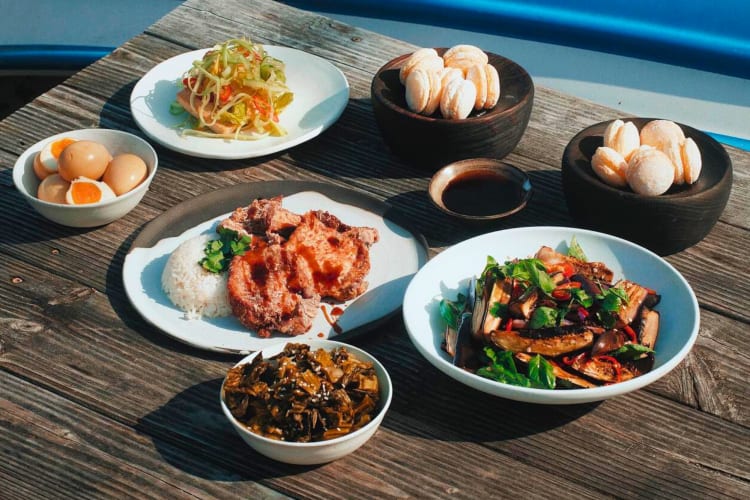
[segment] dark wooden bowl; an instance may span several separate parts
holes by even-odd
[[[724,148],[715,140],[706,134],[689,126],[679,124],[687,137],[691,137],[699,147],[702,158],[702,170],[697,182],[691,185],[673,186],[666,193],[659,196],[643,196],[626,189],[614,188],[601,181],[591,168],[591,159],[597,147],[603,145],[603,133],[610,120],[590,126],[576,135],[567,145],[562,158],[562,185],[570,214],[579,225],[625,238],[649,249],[660,255],[668,255],[692,246],[704,238],[712,229],[725,207],[731,190],[732,178],[732,167],[730,158]],[[632,121],[638,129],[655,118],[620,118],[624,121]]]
[[[412,164],[433,170],[450,162],[463,159],[480,157],[503,158],[515,148],[526,129],[533,105],[534,87],[531,77],[523,68],[511,60],[495,54],[487,53],[491,64],[497,69],[500,77],[501,94],[497,105],[490,110],[474,111],[464,120],[447,120],[441,116],[439,110],[432,116],[425,116],[409,111],[405,99],[405,89],[399,80],[399,69],[410,54],[405,54],[390,61],[378,70],[372,81],[371,90],[372,102],[375,118],[385,142],[393,153]],[[438,53],[442,56],[446,48],[437,48]]]

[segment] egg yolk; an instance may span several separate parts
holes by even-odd
[[[88,182],[75,182],[71,184],[70,191],[70,195],[73,201],[73,204],[80,204],[95,203],[101,200],[102,194],[101,189],[96,184]]]
[[[69,145],[76,141],[73,139],[65,138],[54,142],[51,146],[51,152],[53,157],[57,159],[65,148]]]

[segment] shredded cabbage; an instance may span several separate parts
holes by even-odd
[[[212,48],[201,60],[194,61],[190,70],[185,73],[182,83],[190,92],[190,105],[198,112],[193,127],[183,129],[183,134],[236,139],[256,139],[268,136],[284,136],[287,132],[279,123],[279,115],[293,100],[293,94],[286,85],[285,66],[283,62],[268,55],[262,45],[243,38],[229,40]],[[217,133],[210,128],[217,124],[231,127],[232,133]]]

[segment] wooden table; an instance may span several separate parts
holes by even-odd
[[[518,403],[468,389],[434,369],[411,345],[399,316],[353,343],[375,354],[387,367],[396,387],[393,403],[379,432],[356,454],[319,467],[286,466],[257,455],[237,437],[218,407],[218,393],[223,375],[239,357],[213,354],[186,347],[152,327],[134,310],[124,293],[121,272],[124,257],[143,226],[170,207],[203,193],[244,182],[286,178],[323,181],[368,193],[407,214],[428,240],[433,254],[480,231],[530,225],[572,225],[561,191],[559,166],[564,146],[584,126],[616,116],[615,111],[538,87],[529,129],[509,160],[530,173],[537,192],[529,208],[493,228],[467,228],[438,214],[425,195],[429,174],[398,161],[384,146],[373,119],[369,93],[371,76],[384,62],[415,47],[268,0],[189,0],[140,35],[0,122],[0,466],[0,498],[62,497],[515,497],[750,497],[750,398],[746,379],[750,370],[750,291],[747,256],[750,241],[750,154],[727,147],[735,168],[731,199],[719,223],[701,244],[667,258],[692,284],[701,305],[701,330],[692,352],[672,373],[645,389],[598,404],[552,407]],[[191,158],[157,146],[160,169],[145,199],[123,219],[90,231],[57,226],[33,212],[12,185],[11,170],[16,158],[31,144],[56,132],[85,127],[114,128],[140,134],[129,112],[128,97],[137,79],[166,58],[238,35],[249,35],[257,42],[294,47],[328,59],[344,72],[351,86],[351,99],[340,120],[320,137],[281,154],[250,160],[222,161]]]

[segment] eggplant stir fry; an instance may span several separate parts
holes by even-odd
[[[308,344],[288,343],[281,353],[266,359],[260,353],[251,362],[230,368],[223,386],[223,398],[233,416],[253,432],[272,439],[297,442],[323,441],[341,436],[361,428],[376,415],[379,407],[379,382],[372,363],[360,361],[342,347],[327,351],[323,349],[312,350]]]
[[[446,324],[442,347],[452,358],[455,365],[477,374],[500,382],[529,387],[552,389],[589,388],[629,380],[651,370],[654,363],[654,349],[658,335],[660,316],[654,308],[661,300],[656,291],[624,279],[613,283],[613,272],[602,262],[589,262],[574,237],[566,255],[544,246],[531,258],[509,260],[501,264],[491,256],[478,279],[472,279],[467,294],[459,294],[455,301],[443,299],[440,304],[440,313]]]

